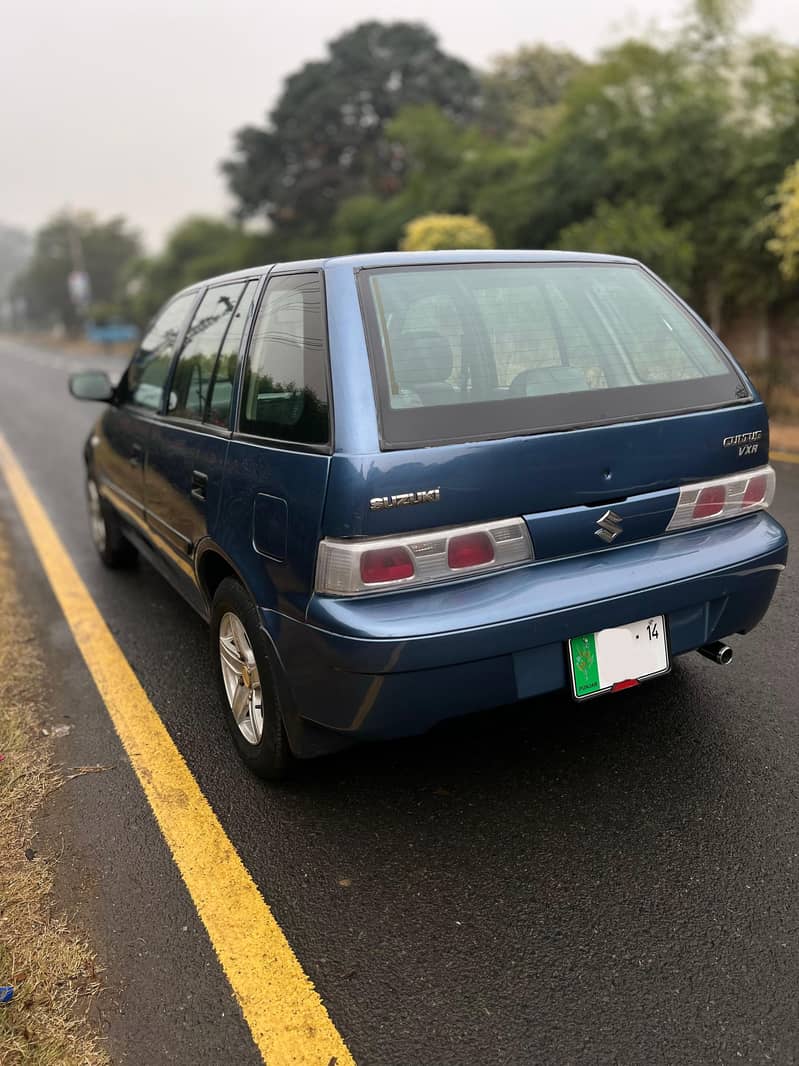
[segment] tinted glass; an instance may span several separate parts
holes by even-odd
[[[221,343],[233,319],[238,300],[244,288],[244,283],[240,282],[209,288],[203,297],[191,321],[176,366],[171,388],[169,413],[177,417],[202,420]]]
[[[268,283],[251,338],[240,421],[242,431],[282,440],[324,444],[329,438],[325,331],[321,279],[317,273],[275,277]]]
[[[633,265],[587,264],[490,264],[369,270],[365,290],[370,348],[379,390],[384,442],[398,444],[527,433],[543,429],[667,413],[740,399],[742,382],[721,352],[675,299],[643,270]]]
[[[229,420],[239,348],[243,332],[257,287],[257,280],[249,281],[237,305],[223,342],[215,368],[210,391],[210,400],[205,419],[213,425],[228,426]]]
[[[188,313],[196,297],[196,293],[186,293],[173,300],[159,315],[148,330],[118,389],[120,401],[152,410],[160,410],[164,387],[169,371],[176,341],[181,331]]]

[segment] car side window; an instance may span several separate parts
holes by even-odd
[[[129,404],[153,411],[160,410],[165,384],[168,376],[175,345],[189,311],[196,297],[196,292],[182,294],[174,299],[166,306],[149,327],[117,390],[119,402]]]
[[[319,273],[276,276],[268,282],[253,331],[245,377],[239,428],[245,432],[280,440],[317,444],[329,442],[326,334],[324,319],[322,282]]]
[[[203,419],[207,400],[220,346],[231,322],[244,286],[244,281],[211,287],[207,290],[194,314],[177,361],[171,387],[169,410],[170,415],[199,421]]]
[[[250,280],[239,300],[222,343],[217,361],[214,368],[205,420],[211,424],[224,427],[228,425],[232,402],[235,377],[241,340],[244,329],[258,285],[257,280]]]

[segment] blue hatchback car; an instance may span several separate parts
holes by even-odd
[[[787,555],[787,535],[767,511],[774,493],[765,407],[735,360],[697,316],[643,265],[629,259],[546,251],[366,255],[264,267],[202,282],[176,295],[154,319],[117,388],[96,370],[72,376],[75,397],[108,401],[84,448],[91,531],[102,561],[115,568],[144,553],[208,621],[225,714],[244,762],[262,776],[278,777],[298,758],[329,752],[358,739],[418,734],[442,719],[568,687],[577,700],[626,688],[669,671],[673,657],[696,649],[723,663],[733,654],[721,638],[751,630],[766,612]]]

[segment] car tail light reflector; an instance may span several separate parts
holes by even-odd
[[[406,548],[399,546],[378,548],[365,551],[360,558],[360,569],[362,581],[366,584],[371,584],[406,580],[414,576],[414,565],[410,554]]]
[[[680,489],[678,501],[671,519],[667,527],[667,531],[681,530],[759,510],[768,508],[773,500],[776,479],[773,468],[766,466],[743,473],[684,486]]]
[[[523,518],[510,518],[499,521],[378,538],[324,539],[319,544],[315,586],[318,593],[333,595],[349,595],[425,585],[504,569],[531,561],[534,557],[532,542]]]
[[[750,479],[745,491],[743,503],[745,508],[762,505],[767,494],[768,490],[768,478],[764,473]]]
[[[448,565],[452,569],[463,569],[486,564],[492,562],[494,558],[493,542],[488,534],[481,531],[451,536],[448,541],[447,556]]]
[[[700,491],[691,516],[696,520],[706,519],[720,515],[723,511],[726,499],[726,486],[721,483],[707,486]]]

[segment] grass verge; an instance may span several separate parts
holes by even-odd
[[[0,1004],[0,1063],[7,1066],[102,1066],[110,1062],[88,1018],[88,1006],[99,989],[95,959],[85,942],[70,930],[64,918],[57,913],[52,893],[52,870],[49,861],[35,854],[35,816],[44,799],[63,782],[52,765],[50,743],[41,733],[41,723],[48,709],[41,704],[42,665],[38,657],[32,626],[22,609],[7,549],[0,529],[0,782],[0,984],[15,987],[11,1004]]]

